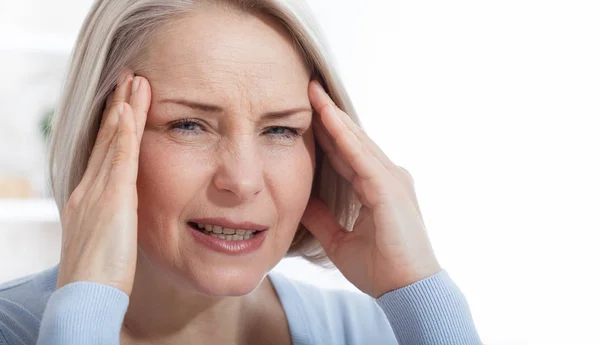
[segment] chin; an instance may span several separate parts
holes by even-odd
[[[165,234],[156,230],[156,232],[142,232],[139,236],[139,247],[143,255],[138,267],[144,267],[146,282],[158,279],[166,284],[181,290],[182,293],[198,294],[208,297],[242,296],[250,294],[260,286],[268,273],[277,263],[283,259],[293,238],[293,234],[289,234],[289,239],[275,238],[274,233],[270,233],[260,248],[254,252],[243,255],[230,255],[217,252],[201,246],[190,240],[172,240],[170,236],[160,237],[148,234]]]
[[[190,273],[187,278],[188,282],[196,292],[208,296],[216,297],[237,296],[241,296],[249,294],[259,287],[266,276],[269,270],[262,267],[209,267],[197,265]]]

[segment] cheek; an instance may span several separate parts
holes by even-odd
[[[265,173],[268,183],[271,187],[271,194],[278,210],[280,218],[285,218],[285,221],[294,222],[298,222],[305,208],[311,192],[313,181],[315,161],[314,143],[311,134],[305,140],[304,145],[299,145],[286,153],[272,155],[265,159]]]
[[[208,172],[200,167],[206,164],[205,156],[201,155],[196,151],[173,144],[152,135],[144,136],[140,152],[137,186],[138,188],[140,228],[151,230],[153,236],[168,236],[168,229],[172,229],[180,219],[182,213],[188,205],[189,201],[194,199],[203,182],[208,178]]]
[[[189,190],[190,179],[186,177],[192,172],[191,164],[184,150],[175,150],[167,145],[161,145],[161,142],[147,140],[141,147],[138,174],[138,192],[140,194],[141,203],[152,203],[161,201],[165,204],[176,202],[180,197],[180,193]]]

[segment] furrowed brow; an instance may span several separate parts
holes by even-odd
[[[224,109],[217,105],[192,101],[184,99],[166,99],[158,101],[161,103],[171,103],[180,105],[196,110],[212,113],[219,113],[224,111]],[[313,110],[311,107],[299,106],[301,107],[297,107],[279,111],[268,112],[262,115],[261,118],[263,120],[272,120],[284,118],[302,114],[304,113],[308,113],[312,114]]]
[[[211,112],[215,113],[222,112],[224,109],[219,106],[211,104],[196,102],[183,99],[165,99],[158,102],[161,103],[171,103],[181,105],[192,109],[199,110],[206,112]]]

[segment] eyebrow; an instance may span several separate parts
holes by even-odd
[[[212,113],[220,113],[224,111],[224,109],[217,105],[196,102],[183,99],[164,99],[159,101],[159,103],[170,103],[177,104],[196,110]],[[309,112],[312,114],[313,110],[311,107],[305,107],[301,106],[279,111],[267,112],[260,117],[263,119],[278,119],[283,118],[302,113]]]

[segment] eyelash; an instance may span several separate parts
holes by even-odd
[[[195,135],[188,132],[193,132],[189,130],[184,130],[177,127],[186,124],[193,124],[203,129],[204,125],[200,121],[193,119],[184,119],[176,122],[171,125],[172,129],[182,133],[183,135]],[[283,126],[272,126],[267,128],[267,130],[279,129],[283,129],[288,132],[284,134],[275,134],[274,136],[286,139],[292,139],[296,137],[300,136],[299,129]],[[185,132],[189,133],[183,134]]]

